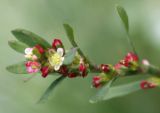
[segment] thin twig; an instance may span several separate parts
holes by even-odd
[[[133,41],[132,42],[131,37],[129,33],[127,31],[127,40],[132,49],[133,52],[137,55],[138,55],[135,48]]]

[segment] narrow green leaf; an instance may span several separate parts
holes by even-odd
[[[97,94],[90,99],[90,103],[95,103],[101,100],[103,100],[103,99],[106,93],[107,94],[108,93],[110,88],[112,84],[115,80],[117,78],[113,78],[115,79],[110,80],[107,84],[100,89]]]
[[[12,31],[12,34],[20,41],[26,44],[31,47],[35,46],[36,44],[40,44],[42,47],[46,48],[50,48],[51,46],[48,42],[39,36],[29,31],[22,29],[16,29]]]
[[[7,70],[12,73],[19,74],[28,74],[26,70],[25,63],[26,62],[19,62],[21,63],[14,64],[6,67],[6,71]]]
[[[117,86],[110,88],[110,90],[108,94],[106,95],[105,96],[103,100],[108,100],[113,98],[118,97],[124,96],[135,92],[141,89],[139,85],[140,85],[140,81],[136,81],[136,82],[131,83],[119,86]]]
[[[68,24],[63,24],[64,28],[69,39],[69,40],[74,41],[74,35],[72,27]]]
[[[77,50],[77,48],[72,48],[65,56],[65,58],[63,64],[67,65],[72,63],[75,57]]]
[[[57,85],[60,85],[58,84],[64,80],[64,78],[67,78],[64,76],[60,76],[60,77],[53,81],[47,89],[44,94],[43,94],[38,102],[39,103],[43,102],[48,98],[51,93],[52,92],[53,92]]]
[[[104,91],[102,94],[102,98],[96,98],[95,96],[94,100],[92,98],[90,101],[91,103],[95,103],[99,101],[109,100],[110,99],[119,97],[127,95],[135,92],[141,89],[139,85],[140,83],[140,81],[136,81],[136,82],[129,83],[124,85],[116,86],[111,87],[109,90],[105,89],[108,91]],[[97,101],[94,101],[95,99]]]
[[[128,16],[124,8],[118,5],[117,4],[116,8],[119,15],[122,21],[127,32],[129,31],[129,27]]]
[[[24,53],[24,51],[28,46],[25,44],[19,41],[11,40],[12,41],[8,41],[9,46],[16,51],[20,53]]]
[[[134,53],[137,54],[135,47],[131,39],[129,32],[129,22],[127,13],[124,8],[118,5],[117,4],[116,8],[119,15],[124,26],[127,33],[127,38],[128,42],[130,45]]]

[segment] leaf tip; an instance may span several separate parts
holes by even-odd
[[[8,66],[5,68],[8,72],[13,73],[10,69],[10,66]]]
[[[121,7],[119,4],[115,4],[115,8],[117,9]]]
[[[45,103],[45,99],[44,101],[41,97],[36,103],[37,104],[41,104]]]
[[[11,33],[14,35],[18,34],[16,33],[29,34],[29,31],[21,28],[16,28],[18,29],[11,30]]]
[[[69,24],[63,23],[63,25],[64,27],[68,25]]]
[[[22,29],[18,28],[10,31],[12,32],[10,33],[15,34],[16,32],[20,32],[21,30]]]
[[[5,69],[8,71],[9,71],[9,67],[8,65]]]
[[[8,44],[10,47],[13,42],[13,40],[9,40],[8,43]]]
[[[63,26],[67,32],[73,32],[73,30],[71,26],[69,24],[65,23],[64,22]]]
[[[121,6],[117,4],[116,5],[116,12],[117,10],[119,17],[120,15],[121,21],[122,21],[127,32],[129,31],[129,27],[128,16],[126,10]]]
[[[70,27],[70,25],[66,23],[63,23],[63,26],[66,27]]]
[[[18,41],[14,40],[9,40],[8,43],[9,46],[11,46]]]

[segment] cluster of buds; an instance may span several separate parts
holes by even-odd
[[[25,51],[25,56],[26,60],[27,60],[25,64],[27,72],[30,73],[37,73],[42,67],[41,61],[43,57],[43,55],[45,51],[40,45],[37,45],[32,48],[26,48]]]
[[[40,45],[35,45],[34,47],[30,48],[26,48],[25,51],[25,57],[27,60],[25,66],[26,64],[26,69],[28,73],[36,73],[40,71],[43,78],[47,77],[49,73],[55,72],[59,73],[64,76],[68,76],[69,78],[73,78],[78,76],[82,76],[83,77],[87,76],[88,72],[88,64],[80,57],[75,57],[75,60],[79,62],[73,66],[77,68],[72,68],[73,63],[68,65],[64,65],[63,63],[65,59],[65,50],[63,45],[61,41],[62,40],[56,39],[55,38],[52,44],[52,48],[49,48],[45,49]]]
[[[27,60],[34,61],[36,61],[41,58],[41,55],[45,52],[43,48],[39,45],[34,46],[36,47],[30,48],[26,48],[25,51],[25,58],[27,58]]]
[[[89,69],[89,65],[83,61],[82,60],[81,58],[75,58],[75,61],[74,59],[73,63],[67,66],[65,65],[61,66],[60,71],[59,69],[59,73],[65,76],[68,76],[69,78],[82,77],[86,77],[88,75]],[[77,62],[76,65],[74,62]]]
[[[138,63],[139,59],[137,55],[134,53],[130,52],[123,58],[125,59],[120,60],[119,63],[118,63],[114,66],[118,73],[121,74],[132,73],[138,71],[139,65]]]
[[[117,75],[115,68],[111,65],[105,64],[101,64],[99,67],[99,71],[101,71],[101,72],[98,76],[94,76],[92,82],[93,87],[98,88],[102,86],[108,82]]]
[[[128,73],[133,73],[137,71],[138,71],[139,66],[138,61],[138,56],[136,54],[129,52],[131,53],[129,53],[124,57],[125,58],[121,60],[114,66],[106,64],[102,64],[99,66],[99,70],[102,72],[97,76],[94,76],[93,79],[92,83],[93,87],[94,87],[98,88],[102,86],[112,79],[116,76],[121,75]]]

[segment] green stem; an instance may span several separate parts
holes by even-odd
[[[129,33],[127,31],[127,38],[128,42],[131,47],[133,52],[137,55],[137,53],[134,45],[132,39],[131,41],[131,37]]]
[[[140,74],[145,75],[149,74],[151,76],[155,76],[160,77],[160,68],[153,65],[150,65],[146,66],[145,67],[143,66],[139,67],[138,71],[124,74],[118,74],[120,78],[121,77],[132,76],[138,76]],[[91,73],[100,73],[100,71],[95,68],[94,67],[91,71]]]
[[[160,78],[160,68],[153,65],[149,65],[147,69],[146,73],[156,76],[159,76]]]

